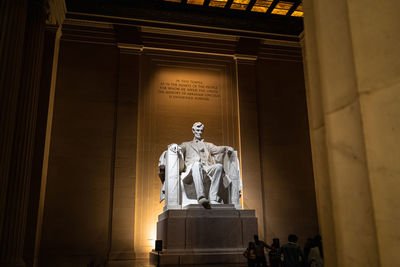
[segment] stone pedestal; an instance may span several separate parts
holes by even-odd
[[[185,210],[168,210],[159,215],[157,225],[157,239],[163,240],[163,250],[160,254],[160,265],[166,265],[214,264],[221,263],[230,264],[246,262],[243,253],[247,247],[249,242],[253,240],[253,235],[257,233],[257,220],[254,210],[236,210],[233,204],[226,205],[211,205],[211,209],[205,209],[199,205],[189,205]],[[150,259],[152,263],[157,263],[157,252],[153,251],[150,254]]]

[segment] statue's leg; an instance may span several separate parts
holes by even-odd
[[[199,162],[195,162],[192,166],[191,172],[192,172],[193,181],[194,183],[197,196],[198,201],[199,200],[206,197],[205,195],[203,181],[203,170],[201,165]]]
[[[223,165],[221,164],[213,164],[207,171],[207,175],[210,177],[211,183],[209,192],[211,204],[217,204],[218,202],[218,193],[221,179],[223,170]]]

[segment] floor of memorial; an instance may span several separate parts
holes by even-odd
[[[134,261],[129,261],[119,262],[115,261],[109,266],[114,267],[154,267],[157,265],[149,263],[149,260],[132,260]],[[185,267],[189,267],[193,266],[194,267],[201,267],[205,266],[210,267],[219,267],[223,266],[228,267],[244,267],[248,265],[246,264],[208,264],[206,265],[185,265]],[[176,265],[169,265],[168,266],[168,267],[172,267]],[[183,266],[181,265],[177,265],[178,266]]]

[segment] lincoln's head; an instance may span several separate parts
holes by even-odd
[[[194,135],[195,139],[200,140],[202,139],[202,134],[204,130],[204,125],[200,122],[195,122],[192,127],[192,131]]]

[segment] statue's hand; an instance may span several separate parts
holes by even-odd
[[[231,147],[227,146],[226,148],[226,152],[227,152],[229,156],[234,152],[234,149]]]
[[[181,149],[177,144],[173,143],[168,146],[168,147],[171,151],[175,153]]]

